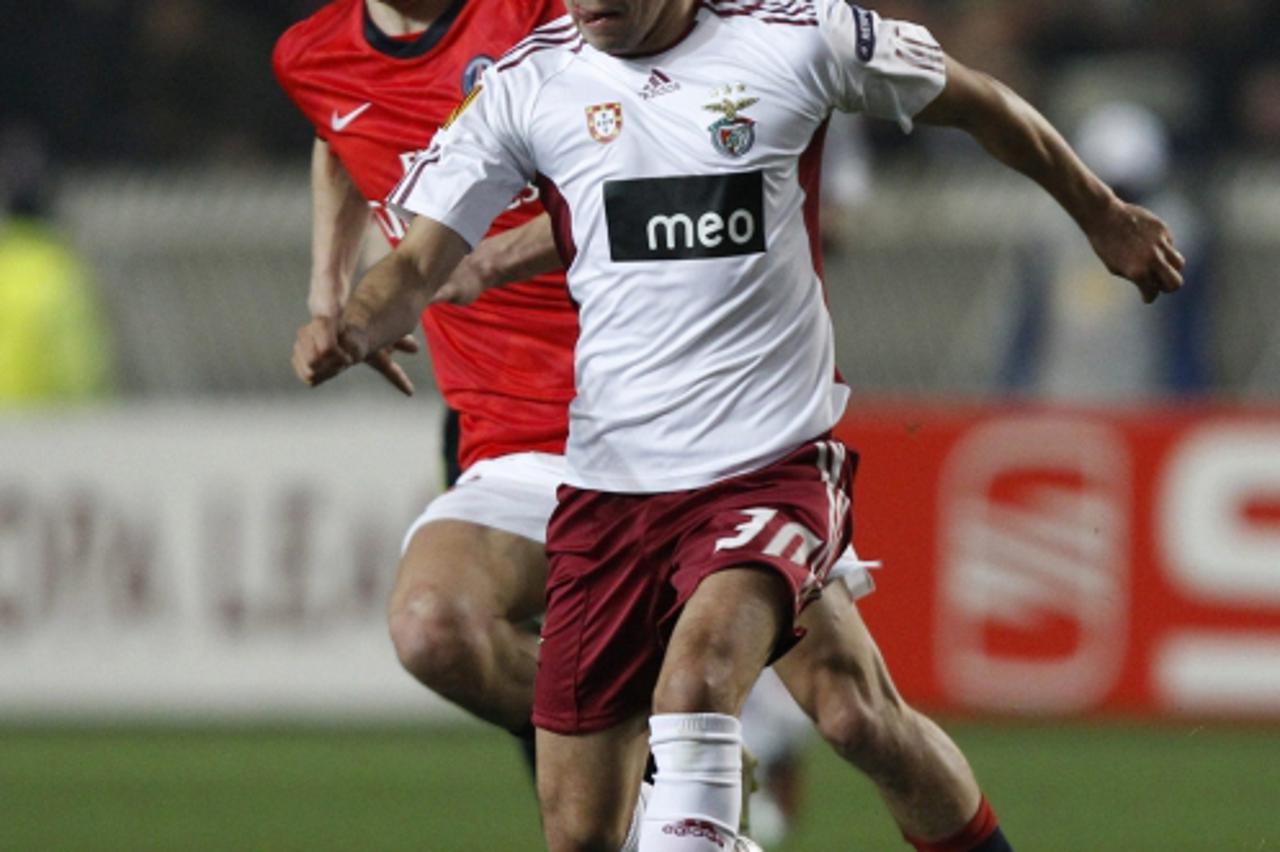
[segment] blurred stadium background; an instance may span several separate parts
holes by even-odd
[[[8,213],[0,225],[0,849],[538,849],[535,805],[513,745],[420,692],[396,667],[381,616],[402,529],[439,486],[439,404],[422,360],[410,368],[422,391],[406,402],[366,375],[310,392],[293,382],[287,355],[306,308],[309,130],[269,76],[273,38],[319,3],[181,0],[63,0],[8,9],[0,43],[0,170]],[[886,563],[866,612],[906,695],[941,716],[970,755],[1019,848],[1045,850],[1280,849],[1280,157],[1280,5],[1271,0],[886,0],[875,9],[927,23],[953,55],[1004,79],[1042,108],[1121,186],[1168,218],[1191,261],[1188,290],[1149,309],[1091,267],[1068,220],[1026,183],[992,168],[960,137],[849,123],[834,127],[827,200],[828,283],[842,369],[856,393],[844,433],[864,454],[858,493],[858,549]],[[900,849],[871,791],[813,746],[801,814],[786,850]]]

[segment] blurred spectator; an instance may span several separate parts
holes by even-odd
[[[1115,102],[1101,105],[1084,117],[1073,144],[1084,161],[1125,200],[1149,207],[1167,222],[1188,262],[1184,272],[1185,288],[1173,298],[1162,298],[1153,306],[1144,305],[1135,289],[1101,268],[1089,246],[1068,227],[1030,249],[1013,338],[1004,362],[1003,386],[1012,391],[1068,400],[1137,401],[1170,394],[1187,395],[1206,391],[1209,378],[1205,351],[1208,329],[1205,307],[1207,241],[1204,220],[1186,198],[1168,182],[1171,160],[1170,139],[1164,124],[1150,109],[1131,103]]]
[[[103,324],[86,269],[49,223],[48,160],[39,134],[29,126],[12,125],[0,130],[0,191],[7,215],[0,223],[0,408],[88,399],[105,393],[111,371]]]

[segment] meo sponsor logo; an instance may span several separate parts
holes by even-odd
[[[754,171],[710,176],[687,176],[609,181],[604,186],[605,211],[612,261],[621,262],[715,258],[761,253],[765,251],[762,172]]]

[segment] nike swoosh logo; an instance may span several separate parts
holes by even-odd
[[[331,120],[332,131],[341,132],[372,106],[372,102],[366,102],[360,106],[345,114],[340,115],[336,109],[332,111]]]

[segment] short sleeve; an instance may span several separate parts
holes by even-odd
[[[273,50],[272,57],[273,72],[279,85],[311,124],[317,136],[328,143],[329,140],[329,127],[324,121],[318,121],[311,111],[303,93],[304,87],[298,69],[303,39],[303,29],[308,22],[304,21],[295,25],[279,38]]]
[[[502,77],[491,70],[481,85],[476,86],[437,133],[430,147],[419,154],[399,184],[388,194],[387,205],[408,219],[421,214],[449,226],[474,247],[483,237],[494,219],[507,207],[533,176],[533,168],[520,132],[524,110],[515,109],[516,99]]]
[[[849,112],[863,112],[873,117],[896,121],[905,133],[912,129],[914,116],[940,94],[946,84],[944,52],[926,28],[912,23],[882,18],[874,12],[841,0],[817,0],[820,30],[830,53],[821,60],[829,65],[820,71],[832,91],[834,107]]]

